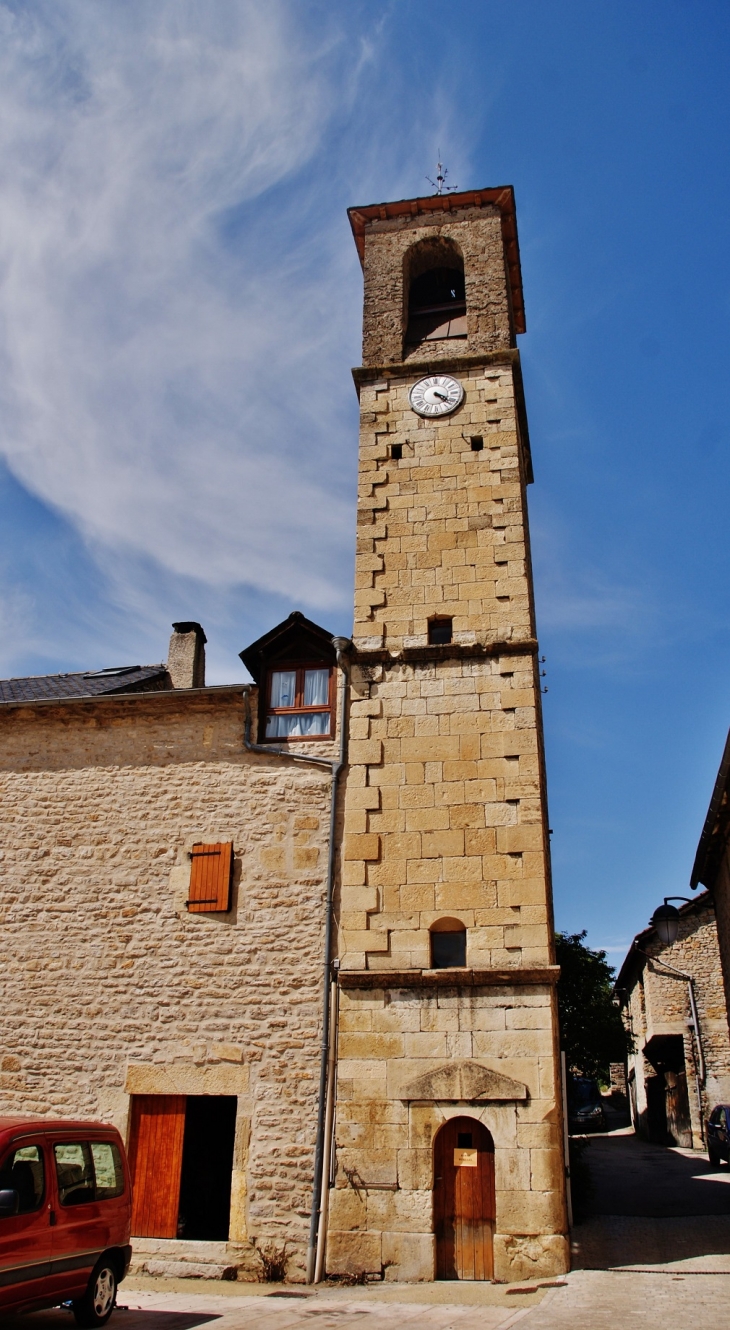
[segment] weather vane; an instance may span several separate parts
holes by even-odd
[[[447,169],[443,167],[440,159],[437,163],[437,173],[435,182],[429,177],[425,177],[434,188],[437,195],[456,191],[458,186],[446,184]]]

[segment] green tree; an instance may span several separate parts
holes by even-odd
[[[624,1061],[627,1050],[627,1037],[619,1012],[612,1004],[613,970],[606,960],[606,951],[590,949],[585,943],[586,931],[573,934],[556,933],[556,959],[562,970],[557,990],[562,1048],[565,1052],[568,1069],[575,1073],[597,1078],[606,1084],[609,1079],[609,1063]]]

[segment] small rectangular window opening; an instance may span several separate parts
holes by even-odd
[[[461,968],[466,967],[466,930],[455,932],[431,932],[431,965],[432,969]]]
[[[451,643],[452,639],[452,618],[441,617],[443,618],[432,619],[428,624],[428,640],[429,644],[437,644],[441,645]]]
[[[391,447],[391,458],[395,460],[401,460],[403,453],[403,444],[393,444]]]
[[[483,436],[472,436],[470,439],[471,450],[477,452],[483,450]]]

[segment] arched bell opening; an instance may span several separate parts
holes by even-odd
[[[420,242],[406,253],[404,275],[407,294],[407,315],[405,339],[405,353],[426,342],[466,338],[467,332],[465,283],[463,258],[457,246],[450,240],[439,238]]]
[[[445,917],[434,922],[430,928],[430,960],[432,969],[461,968],[466,967],[466,956],[467,936],[466,927],[461,920],[451,917]]]
[[[475,1118],[460,1115],[444,1123],[434,1140],[434,1175],[433,1208],[436,1245],[436,1279],[487,1281],[494,1278],[493,1242],[496,1213],[494,1142],[489,1130]]]

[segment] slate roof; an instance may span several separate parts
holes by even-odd
[[[136,692],[142,692],[166,690],[171,687],[166,663],[156,665],[116,667],[95,671],[38,676],[0,680],[0,703],[77,698]]]

